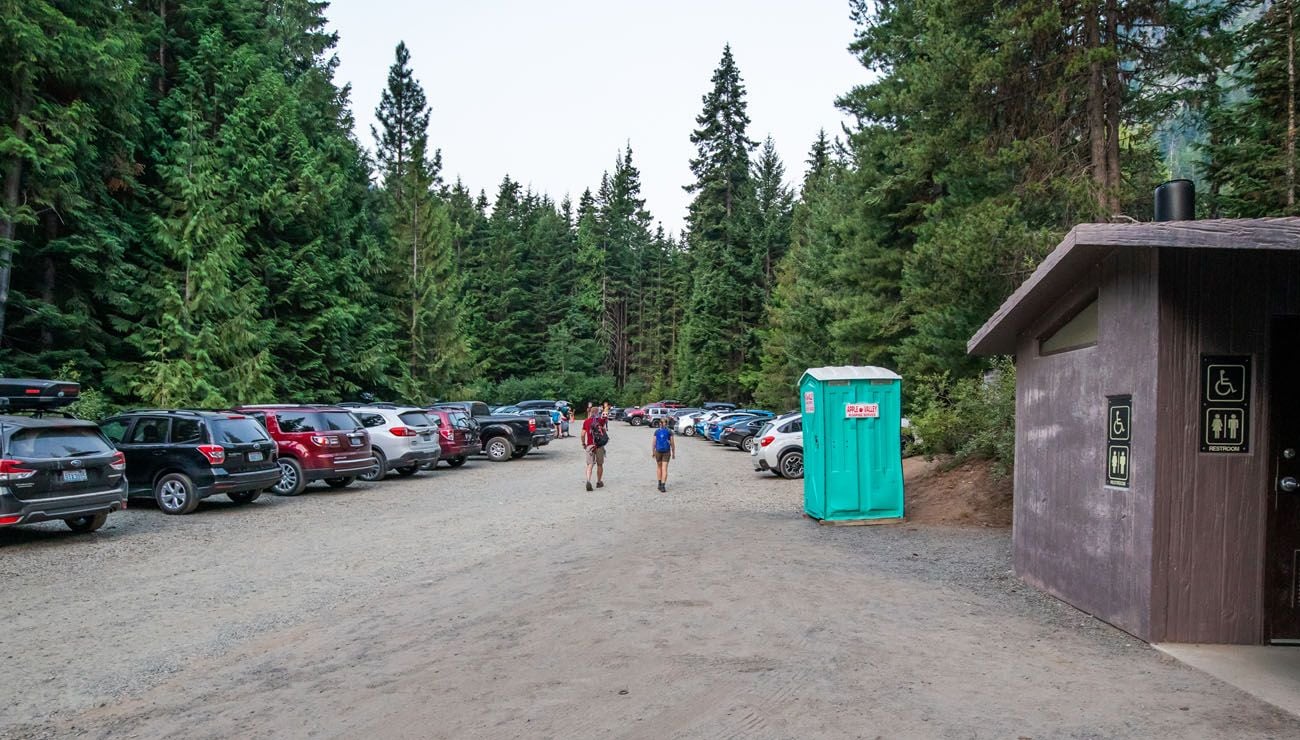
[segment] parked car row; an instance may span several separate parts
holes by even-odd
[[[428,407],[387,403],[324,405],[278,404],[237,406],[224,410],[174,409],[136,409],[118,413],[96,422],[78,419],[63,410],[81,397],[79,384],[40,379],[0,379],[0,527],[61,519],[76,532],[90,532],[102,527],[110,513],[126,509],[131,499],[152,499],[165,514],[191,514],[203,499],[222,494],[237,503],[250,503],[267,491],[282,496],[297,496],[312,482],[321,481],[333,488],[349,487],[355,480],[380,481],[392,472],[404,477],[435,468],[441,460],[454,469],[482,451],[494,462],[518,458],[550,442],[555,434],[551,411],[525,410],[518,414],[491,414],[482,402],[447,402]]]

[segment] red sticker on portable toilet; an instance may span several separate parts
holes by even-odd
[[[804,411],[807,413],[814,413],[815,411],[814,391],[808,391],[804,393]]]

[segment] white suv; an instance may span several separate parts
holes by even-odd
[[[777,417],[764,426],[755,436],[755,443],[750,451],[755,471],[771,471],[784,478],[803,478],[802,416],[798,412]]]
[[[420,408],[384,404],[367,406],[348,406],[349,410],[359,419],[369,432],[376,466],[357,477],[366,481],[379,481],[394,471],[403,476],[414,475],[420,468],[432,468],[437,465],[441,451],[437,430],[438,422],[431,418]]]

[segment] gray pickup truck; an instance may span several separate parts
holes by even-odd
[[[495,462],[521,458],[533,448],[548,443],[551,433],[538,426],[537,418],[531,415],[518,415],[492,414],[487,404],[480,401],[460,401],[435,403],[433,407],[459,408],[467,411],[473,422],[477,425],[483,453],[491,460]]]

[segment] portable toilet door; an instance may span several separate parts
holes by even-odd
[[[800,388],[804,401],[805,485],[805,510],[811,517],[828,522],[882,523],[903,518],[903,499],[901,449],[901,377],[891,371],[873,367],[830,367],[810,369],[801,380]]]
[[[809,516],[819,520],[825,518],[826,506],[825,484],[824,455],[822,451],[822,443],[825,438],[820,410],[825,408],[821,383],[805,373],[801,381],[800,387],[802,426],[802,439],[804,450],[804,467],[805,511]]]

